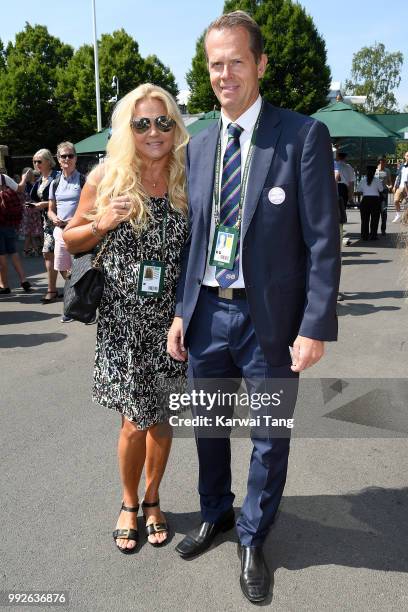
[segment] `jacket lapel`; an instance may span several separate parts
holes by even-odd
[[[277,109],[268,103],[264,102],[257,133],[250,169],[249,171],[242,224],[242,231],[241,240],[244,240],[247,231],[255,211],[271,165],[275,150],[276,145],[281,132],[280,117]]]

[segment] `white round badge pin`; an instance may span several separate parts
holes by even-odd
[[[272,187],[268,193],[268,198],[271,203],[275,205],[279,205],[283,203],[285,201],[286,195],[284,190],[280,187]]]

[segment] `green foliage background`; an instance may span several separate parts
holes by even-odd
[[[331,78],[330,68],[327,64],[327,54],[324,40],[319,34],[312,19],[301,5],[290,0],[225,0],[224,13],[240,9],[250,14],[260,25],[269,62],[265,75],[261,83],[261,94],[273,104],[307,114],[311,114],[326,104]],[[217,102],[211,89],[207,69],[202,35],[197,42],[195,55],[192,61],[192,67],[186,78],[192,92],[189,104],[189,112],[210,111]]]
[[[351,78],[345,82],[346,91],[354,95],[363,95],[367,97],[365,104],[360,106],[359,110],[368,113],[382,113],[395,112],[397,108],[397,101],[393,90],[399,86],[401,80],[400,73],[403,62],[403,56],[402,52],[388,53],[383,43],[376,43],[369,47],[364,47],[354,54],[352,62]]]
[[[96,131],[96,113],[93,46],[84,44],[77,51],[49,33],[45,26],[26,23],[24,30],[16,35],[15,43],[8,43],[6,50],[0,39],[0,143],[8,145],[12,154],[31,155],[40,148],[45,147],[54,152],[57,144],[63,140],[78,141]],[[142,57],[139,52],[138,43],[122,29],[102,36],[98,46],[103,126],[108,125],[114,105],[108,100],[116,93],[111,87],[112,77],[116,75],[119,81],[119,99],[139,84],[149,81],[162,86],[176,96],[178,91],[174,75],[156,56]]]

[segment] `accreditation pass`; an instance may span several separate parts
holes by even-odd
[[[144,296],[157,297],[161,295],[163,288],[164,282],[165,266],[164,262],[153,260],[142,260],[140,266],[138,288],[138,295]]]

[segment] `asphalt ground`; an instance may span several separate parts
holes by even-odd
[[[139,551],[130,557],[116,551],[111,534],[119,511],[121,495],[115,452],[120,416],[91,402],[90,393],[96,328],[76,323],[60,324],[61,301],[44,307],[39,300],[46,287],[42,259],[25,259],[24,264],[35,289],[25,295],[11,274],[13,294],[0,299],[1,477],[0,515],[1,521],[0,591],[69,591],[69,605],[62,609],[85,611],[230,611],[254,609],[241,595],[235,532],[226,533],[208,553],[187,563],[177,556],[173,547],[199,520],[195,445],[192,438],[175,438],[161,493],[161,503],[172,529],[168,546],[155,550],[142,535]],[[404,272],[408,269],[397,233],[403,226],[389,223],[389,235],[376,242],[358,242],[358,211],[349,211],[348,233],[353,245],[344,248],[341,289],[346,299],[338,304],[340,330],[339,341],[328,345],[324,360],[304,374],[297,410],[303,415],[313,414],[313,425],[292,439],[288,478],[279,516],[265,544],[265,553],[274,577],[273,592],[263,607],[281,611],[386,611],[408,609],[408,483],[408,456],[405,383],[408,375],[407,301],[404,290],[408,285]],[[232,442],[235,508],[238,512],[244,497],[251,444],[248,439],[234,438]],[[318,400],[307,389],[311,383],[321,390]]]

